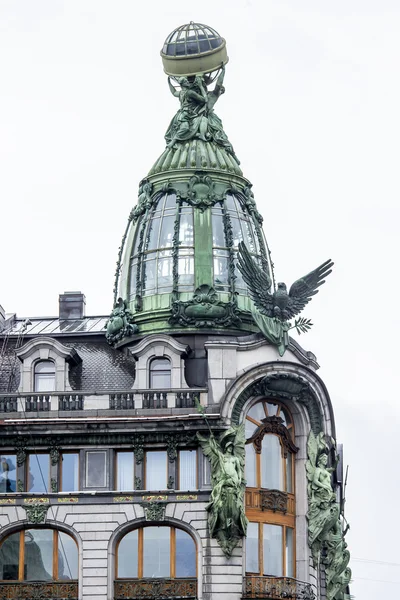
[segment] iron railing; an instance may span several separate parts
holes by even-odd
[[[174,579],[166,578],[149,578],[147,579],[133,579],[115,580],[114,587],[114,600],[129,600],[172,599],[197,600],[197,578],[178,578]]]
[[[78,581],[58,582],[36,582],[32,581],[28,582],[3,582],[0,582],[0,600],[34,600],[38,599],[42,600],[78,600]]]
[[[284,599],[297,600],[315,600],[315,596],[313,588],[311,584],[287,577],[276,577],[248,575],[244,578],[243,591],[243,600],[248,600],[256,598],[267,600],[280,600]]]

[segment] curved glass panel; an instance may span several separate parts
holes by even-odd
[[[63,532],[58,532],[58,579],[65,580],[78,579],[78,554],[76,542],[71,536]]]
[[[196,577],[196,547],[193,538],[186,532],[177,528],[175,531],[176,539],[176,563],[175,567],[176,577]]]
[[[138,577],[138,531],[137,529],[130,532],[123,537],[118,546],[118,577],[123,578],[133,578]]]
[[[222,291],[228,291],[230,287],[229,275],[229,260],[233,261],[234,273],[233,283],[235,288],[240,294],[248,295],[247,287],[237,266],[237,254],[239,242],[244,242],[252,255],[259,261],[261,260],[260,245],[252,215],[248,211],[238,195],[228,193],[223,203],[217,203],[212,209],[213,264],[215,289]]]
[[[8,536],[1,545],[0,550],[0,580],[18,580],[19,568],[20,544],[20,532],[17,532]]]
[[[177,212],[176,195],[172,193],[160,194],[148,215],[136,224],[136,228],[130,262],[129,299],[133,300],[137,294],[145,296],[172,292],[174,281],[174,255],[173,248],[176,247],[177,275],[175,285],[179,291],[194,291],[194,239],[193,208],[184,202]]]
[[[12,534],[3,541],[0,548],[0,580],[27,581],[74,580],[78,578],[78,550],[74,539],[68,534],[50,529],[39,528],[35,529],[29,529]]]
[[[245,473],[246,485],[249,487],[257,487],[256,476],[256,457],[255,450],[253,444],[246,444],[245,447],[246,454],[245,463]]]

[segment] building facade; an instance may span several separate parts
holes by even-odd
[[[273,269],[252,190],[213,106],[224,91],[223,82],[227,54],[225,41],[210,27],[191,23],[172,32],[161,51],[169,86],[180,106],[166,133],[166,148],[139,187],[138,202],[130,213],[118,257],[113,309],[110,316],[85,317],[85,296],[80,292],[66,292],[59,297],[58,317],[22,319],[0,311],[0,461],[0,598],[43,598],[92,600],[168,598],[239,600],[246,598],[348,600],[349,563],[342,522],[341,476],[332,406],[326,387],[319,377],[316,357],[289,337],[290,319],[312,298],[332,264],[327,261],[290,290],[275,286]],[[307,328],[307,322],[299,320],[295,326]]]

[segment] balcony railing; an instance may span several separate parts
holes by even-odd
[[[73,411],[78,418],[80,411],[85,411],[85,416],[91,415],[89,411],[103,411],[99,414],[106,415],[108,411],[120,411],[148,409],[191,409],[196,407],[196,401],[205,401],[206,389],[170,389],[168,390],[134,390],[99,393],[95,391],[76,391],[39,393],[17,393],[0,395],[0,414],[17,413],[23,418],[26,414],[33,418],[35,412],[42,417],[47,417],[46,413],[55,413],[60,412],[64,413]]]
[[[58,582],[37,582],[31,581],[29,582],[0,582],[0,600],[42,599],[45,600],[78,600],[78,581]]]
[[[139,600],[162,599],[169,598],[174,599],[197,600],[197,579],[193,578],[180,578],[174,579],[162,578],[150,578],[146,579],[115,580],[114,587],[114,600]]]
[[[243,593],[243,600],[248,600],[256,598],[267,600],[280,600],[284,599],[297,600],[315,600],[315,594],[312,585],[289,577],[279,577],[257,576],[250,575],[244,578]]]

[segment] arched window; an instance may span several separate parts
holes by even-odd
[[[148,597],[150,597],[156,580],[159,597],[197,597],[197,568],[196,545],[194,539],[186,532],[178,528],[166,526],[150,526],[130,531],[120,540],[117,550],[115,593],[115,598],[137,597],[140,589],[142,598],[144,590],[148,588]]]
[[[246,418],[246,478],[248,487],[280,490],[289,493],[293,493],[293,453],[298,452],[293,440],[293,424],[289,412],[279,404],[263,400],[253,405],[248,412]]]
[[[295,536],[294,456],[298,449],[294,443],[294,430],[292,418],[287,408],[277,401],[262,399],[253,404],[248,411],[245,419],[246,435],[246,460],[245,475],[247,483],[246,492],[246,512],[249,522],[246,537],[246,587],[251,593],[259,583],[258,577],[265,577],[263,585],[267,591],[270,585],[276,585],[271,578],[295,576],[294,550]]]
[[[51,529],[37,528],[24,530],[8,535],[0,544],[0,587],[6,581],[34,582],[59,581],[76,581],[78,577],[78,550],[76,542],[69,534]],[[73,586],[72,593],[74,594],[75,586]],[[76,597],[78,592],[76,583]],[[73,598],[73,595],[67,597]]]
[[[143,296],[168,293],[172,292],[174,285],[179,292],[194,291],[194,234],[193,207],[182,201],[177,208],[177,198],[174,192],[160,194],[147,214],[137,222],[130,260],[131,267],[129,279],[130,299],[134,299],[136,295]]]
[[[55,390],[55,365],[53,361],[49,360],[41,360],[36,363],[34,367],[34,392],[46,392]]]
[[[171,364],[169,359],[165,357],[157,357],[152,359],[150,363],[149,374],[149,389],[169,389],[171,386]]]

